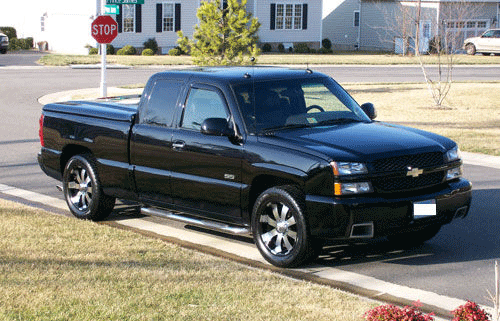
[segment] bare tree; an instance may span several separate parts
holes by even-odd
[[[432,10],[422,7],[422,0],[398,1],[391,3],[396,7],[391,10],[385,9],[387,2],[380,2],[379,6],[385,17],[386,23],[384,38],[389,39],[402,39],[404,56],[409,52],[413,52],[417,58],[430,93],[437,108],[443,108],[444,101],[450,91],[453,80],[453,68],[456,62],[456,54],[463,42],[467,23],[477,18],[485,5],[481,3],[459,0],[451,2],[439,2],[440,10]],[[426,37],[421,37],[425,33],[431,34],[430,30],[436,30],[436,35],[425,44]],[[429,58],[434,58],[432,63],[428,63]],[[428,23],[422,28],[422,21]],[[421,55],[425,53],[432,55]],[[412,39],[410,35],[415,35]]]

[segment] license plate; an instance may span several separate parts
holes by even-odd
[[[435,198],[431,200],[427,200],[425,201],[415,202],[413,204],[413,215],[414,219],[420,219],[435,216],[437,215],[436,204]]]

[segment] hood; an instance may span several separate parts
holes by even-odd
[[[334,126],[279,131],[275,132],[273,137],[268,137],[266,142],[293,149],[308,150],[312,153],[320,153],[332,160],[343,161],[357,161],[364,162],[406,154],[414,154],[426,152],[445,152],[457,145],[451,140],[439,135],[408,127],[378,122],[369,123],[353,123]]]

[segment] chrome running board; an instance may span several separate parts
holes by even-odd
[[[243,227],[230,225],[218,222],[200,219],[191,217],[183,216],[179,214],[175,214],[171,212],[157,209],[153,208],[141,208],[141,213],[148,215],[160,217],[169,219],[177,221],[191,225],[193,225],[212,230],[215,230],[230,234],[237,235],[244,235],[251,234],[250,229]]]

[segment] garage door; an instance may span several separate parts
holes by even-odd
[[[489,28],[490,24],[489,20],[481,20],[459,21],[454,21],[450,20],[445,23],[446,28],[446,32],[448,44],[451,49],[456,50],[461,50],[464,40],[471,37],[480,36],[483,32]]]

